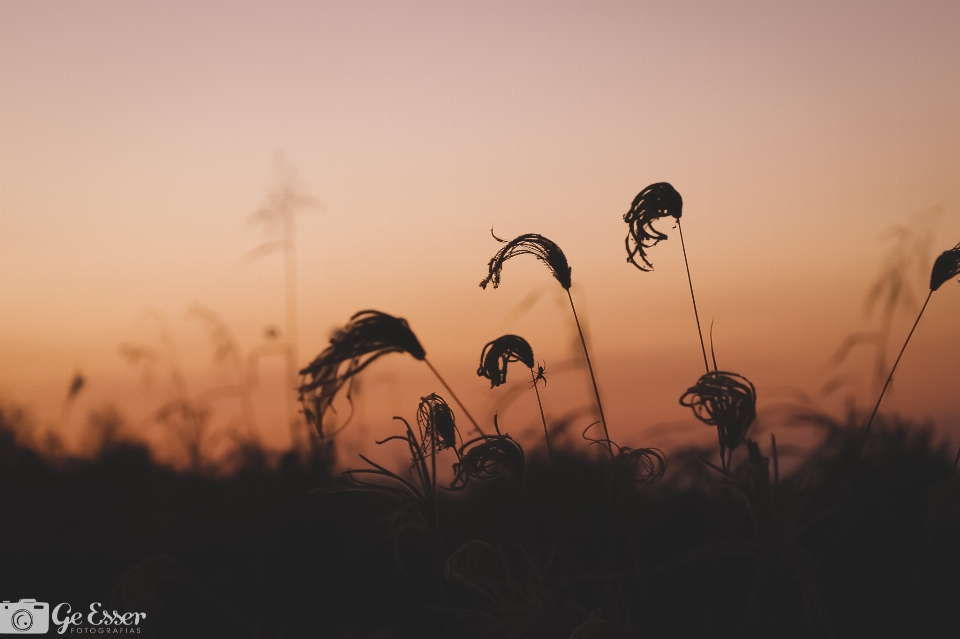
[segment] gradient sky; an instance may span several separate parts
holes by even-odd
[[[872,406],[871,353],[863,348],[838,368],[829,359],[846,335],[878,325],[864,313],[864,299],[883,262],[883,230],[938,209],[933,254],[960,241],[960,5],[954,2],[585,2],[498,0],[439,2],[0,1],[0,398],[30,407],[40,424],[55,425],[74,370],[88,379],[65,429],[75,437],[89,411],[113,402],[135,427],[166,398],[162,370],[152,388],[117,353],[122,342],[158,343],[157,311],[165,317],[194,393],[230,375],[213,364],[204,328],[185,313],[196,302],[219,313],[247,351],[262,343],[265,325],[283,326],[283,270],[277,254],[245,265],[243,255],[272,236],[247,221],[274,183],[274,155],[280,150],[323,206],[298,217],[300,364],[321,350],[333,328],[359,309],[374,308],[407,318],[432,358],[486,422],[505,398],[474,375],[482,344],[506,331],[524,335],[547,366],[546,407],[555,416],[591,402],[585,376],[561,364],[577,353],[563,291],[533,259],[510,261],[497,291],[477,287],[498,244],[488,234],[542,233],[562,246],[573,269],[573,294],[585,317],[613,438],[625,445],[660,445],[713,438],[676,400],[703,370],[677,232],[650,253],[656,271],[643,274],[625,262],[623,214],[638,191],[652,182],[669,181],[684,195],[684,235],[702,320],[712,322],[719,367],[741,372],[756,383],[762,409],[801,391],[835,411],[848,394]],[[936,293],[899,370],[887,407],[960,436],[960,406],[953,395],[960,375],[960,286],[950,283]],[[415,363],[394,355],[365,378],[361,425],[344,435],[358,442],[388,433],[391,414],[413,415],[418,397],[439,388]],[[280,363],[264,360],[255,397],[260,428],[271,445],[282,446],[287,430],[277,426]],[[522,392],[500,418],[515,433],[536,424]],[[889,349],[895,355],[918,306],[894,321]],[[821,386],[839,372],[851,375],[851,384],[825,398]],[[922,301],[927,274],[911,278]]]

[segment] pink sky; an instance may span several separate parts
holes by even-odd
[[[407,318],[428,351],[479,415],[489,420],[502,398],[474,374],[482,344],[507,331],[524,335],[550,370],[576,351],[560,286],[533,260],[509,262],[499,291],[477,287],[497,246],[489,234],[542,233],[562,246],[573,269],[573,294],[586,318],[613,439],[632,445],[665,445],[711,436],[676,400],[703,370],[677,234],[651,252],[656,271],[642,274],[625,262],[623,214],[644,185],[668,180],[684,195],[684,234],[702,317],[713,329],[719,361],[755,381],[763,409],[797,388],[836,410],[844,393],[821,398],[820,387],[840,370],[860,376],[848,389],[865,406],[875,399],[866,350],[837,370],[829,359],[847,334],[877,325],[864,314],[864,298],[882,263],[882,231],[939,206],[933,253],[960,241],[960,96],[960,6],[950,2],[419,2],[52,2],[0,0],[0,398],[30,407],[40,424],[55,427],[72,373],[80,369],[88,380],[66,427],[75,437],[90,410],[113,402],[142,431],[149,412],[168,398],[162,371],[151,390],[117,352],[121,343],[157,344],[157,327],[147,308],[166,316],[193,393],[229,380],[230,371],[214,366],[204,327],[185,315],[194,302],[214,310],[230,325],[245,353],[262,343],[264,326],[284,326],[283,269],[277,254],[245,266],[243,255],[272,236],[246,222],[274,183],[273,156],[279,148],[323,207],[297,218],[300,365],[322,349],[332,329],[359,309],[374,308]],[[903,361],[886,407],[960,435],[960,407],[951,394],[960,375],[960,288],[950,283],[935,295]],[[364,424],[343,434],[355,446],[389,431],[392,414],[413,415],[418,397],[438,389],[414,364],[390,358],[367,378]],[[278,416],[282,365],[264,359],[254,396],[258,427],[270,445],[283,446],[288,433]],[[544,392],[549,414],[558,415],[592,400],[582,372],[557,372]],[[530,399],[521,397],[500,416],[520,432],[533,426]],[[895,320],[889,350],[899,348],[916,308]],[[511,311],[537,290],[540,299],[523,315]],[[913,278],[922,300],[923,275]],[[223,402],[223,421],[236,408]]]

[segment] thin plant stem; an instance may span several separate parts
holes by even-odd
[[[872,412],[857,450],[857,455],[859,455],[871,431],[871,429],[885,393],[892,380],[897,367],[902,356],[930,300],[933,291],[931,290],[928,295],[897,357],[882,389],[880,395]]]
[[[465,406],[459,399],[451,387],[447,383],[431,363],[425,358],[423,360],[461,409],[470,421],[478,433],[485,436],[485,432],[481,428]]]
[[[586,344],[584,335],[575,307],[570,290],[566,289],[577,327],[583,348],[591,379],[604,432],[604,436],[608,451],[612,460],[614,456],[606,422],[599,393],[598,387]]]
[[[431,471],[432,475],[431,480],[431,499],[433,507],[434,523],[434,530],[436,535],[439,536],[439,515],[437,499],[437,482],[436,459],[437,452],[436,445],[436,431],[431,437]]]
[[[725,473],[728,469],[728,463],[726,455],[729,455],[729,451],[727,451],[722,437],[718,428],[718,437],[720,454],[721,464],[721,468]]]
[[[543,425],[548,453],[548,457],[552,462],[552,451],[548,433],[548,429],[537,384],[537,379],[532,367],[530,370],[533,383],[533,387],[535,391]]]
[[[677,226],[680,237],[686,270],[696,321],[706,372],[709,374],[710,370],[706,354],[705,346],[697,307],[694,292],[687,255],[683,238],[682,229],[679,218],[677,220]]]
[[[437,541],[441,539],[439,524],[438,483],[436,465],[437,450],[435,432],[431,438],[431,470],[432,476],[430,480],[431,488],[431,498],[433,507],[434,523],[434,534]],[[445,636],[449,639],[450,633],[445,582],[443,574],[443,562],[442,557],[438,554],[437,558],[438,580],[438,585],[444,624]]]

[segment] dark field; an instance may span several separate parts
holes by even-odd
[[[0,430],[0,593],[6,601],[29,597],[86,612],[91,601],[105,602],[104,608],[148,613],[140,636],[177,637],[611,637],[950,637],[960,626],[960,478],[952,471],[953,454],[932,442],[929,432],[916,426],[879,422],[860,457],[855,456],[860,432],[820,415],[825,440],[796,473],[777,479],[769,441],[751,458],[743,445],[734,454],[728,478],[696,459],[716,453],[690,450],[671,455],[662,481],[646,484],[612,471],[609,459],[592,451],[554,450],[551,463],[544,450],[528,451],[522,471],[515,466],[457,492],[439,490],[435,512],[423,512],[422,503],[369,490],[333,490],[347,484],[328,472],[329,449],[269,460],[255,449],[247,450],[231,476],[176,472],[153,463],[145,448],[107,442],[94,460],[48,460],[15,442],[9,411]],[[456,461],[450,450],[437,453],[438,466]]]

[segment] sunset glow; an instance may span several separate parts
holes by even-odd
[[[561,246],[572,268],[572,294],[582,314],[613,439],[623,444],[668,447],[716,438],[677,401],[704,370],[679,238],[668,217],[658,227],[670,237],[649,252],[655,271],[643,273],[626,262],[624,213],[643,186],[667,180],[683,195],[683,233],[704,332],[711,330],[719,368],[740,372],[756,384],[760,414],[802,394],[840,415],[849,399],[867,411],[878,394],[875,346],[855,346],[839,365],[832,359],[848,335],[882,327],[882,300],[868,312],[867,297],[897,239],[887,231],[901,224],[922,240],[904,275],[915,300],[902,299],[889,327],[885,365],[890,366],[926,294],[932,258],[960,241],[960,4],[945,2],[519,2],[492,0],[445,2],[101,2],[1,0],[0,5],[0,399],[30,409],[40,430],[60,431],[70,448],[80,447],[89,411],[116,406],[130,434],[178,455],[149,415],[171,397],[172,346],[191,394],[237,382],[260,351],[250,392],[255,429],[270,448],[289,447],[284,361],[264,331],[286,331],[284,261],[280,251],[249,257],[255,247],[280,239],[281,228],[249,223],[287,164],[319,205],[299,207],[296,219],[297,366],[305,366],[356,310],[378,309],[407,319],[429,355],[478,419],[535,438],[540,417],[522,374],[496,390],[475,373],[482,345],[505,333],[523,335],[546,367],[545,408],[554,419],[575,410],[569,442],[593,420],[593,397],[565,293],[533,257],[511,260],[498,290],[478,286],[501,238],[539,232]],[[950,281],[935,294],[900,366],[883,410],[934,423],[944,437],[960,438],[960,406],[953,395],[960,372],[960,286]],[[363,374],[343,452],[352,454],[393,431],[392,415],[414,415],[419,397],[441,390],[428,370],[411,359],[392,354]],[[209,324],[188,311],[198,305],[217,314],[237,338],[242,366],[215,360]],[[212,400],[217,430],[235,429],[241,408],[236,395]],[[119,353],[122,345],[145,345],[159,353],[152,373]],[[76,371],[86,383],[68,412],[64,398]]]

